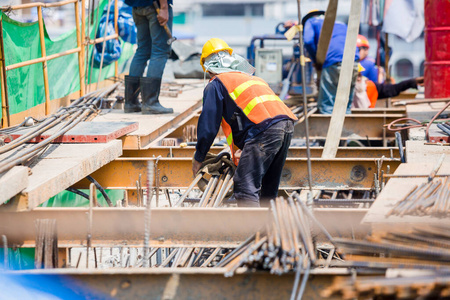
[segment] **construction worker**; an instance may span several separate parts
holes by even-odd
[[[316,61],[318,43],[324,20],[323,16],[325,12],[316,10],[310,12],[302,18],[302,22],[304,29],[304,45],[317,70],[321,72],[319,87],[318,101],[318,108],[321,114],[332,114],[335,101],[343,56],[347,29],[347,25],[341,22],[335,22],[325,61],[324,60],[323,66],[319,66]],[[357,74],[357,62],[359,59],[359,52],[356,48],[355,62],[348,105],[346,113],[351,113],[351,104],[353,97],[353,92]]]
[[[411,88],[416,89],[420,86],[424,86],[424,77],[419,77],[410,79],[402,81],[396,84],[381,83],[377,83],[370,80],[363,75],[365,70],[363,66],[359,63],[358,70],[358,75],[356,83],[355,88],[354,98],[352,108],[375,108],[377,100],[387,98],[398,96],[402,92]]]
[[[361,35],[358,35],[357,40],[357,46],[359,50],[360,62],[361,66],[365,69],[364,70],[361,75],[367,78],[373,82],[381,82],[379,81],[378,70],[374,59],[368,56],[369,52],[369,48],[370,48],[368,40],[365,36]]]
[[[282,169],[284,165],[294,128],[293,122],[297,119],[291,111],[270,88],[264,80],[252,75],[255,70],[244,58],[235,54],[225,41],[217,38],[212,38],[203,45],[200,63],[204,71],[209,73],[212,78],[204,90],[203,99],[203,109],[198,121],[197,134],[198,139],[192,169],[195,177],[221,126],[229,144],[235,163],[237,163],[235,153],[237,149],[243,150],[234,176],[234,195],[239,206],[248,207],[260,207],[260,200],[274,199],[277,195]]]
[[[167,42],[168,36],[164,28],[165,24],[172,30],[173,13],[171,8],[172,0],[125,0],[126,4],[133,7],[132,12],[133,17],[137,30],[137,45],[138,47],[131,63],[129,75],[125,77],[125,104],[124,109],[125,113],[138,112],[142,112],[142,114],[164,114],[173,113],[173,109],[164,107],[159,103],[159,97],[163,72],[172,47]],[[153,2],[159,2],[159,15],[157,12]],[[146,78],[142,76],[149,60]],[[142,103],[142,108],[138,98],[140,92]]]

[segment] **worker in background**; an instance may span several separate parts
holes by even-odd
[[[370,48],[368,40],[365,36],[361,35],[358,35],[357,40],[357,46],[359,50],[360,62],[361,66],[365,69],[364,70],[361,74],[373,82],[382,83],[383,81],[384,80],[379,81],[379,73],[374,59],[368,56],[369,52],[369,48]]]
[[[402,92],[411,88],[416,89],[420,86],[424,86],[424,77],[419,77],[410,79],[402,81],[396,84],[381,83],[377,83],[370,80],[364,76],[364,69],[361,63],[358,67],[358,75],[356,83],[353,104],[352,108],[374,108],[378,99],[382,99],[387,98],[398,96]]]
[[[125,0],[126,4],[133,7],[132,12],[133,17],[137,30],[137,49],[130,66],[129,76],[125,76],[125,104],[124,109],[125,113],[138,112],[142,111],[143,114],[162,114],[173,113],[173,109],[163,107],[159,101],[159,97],[163,72],[172,47],[167,44],[168,36],[164,28],[166,24],[172,31],[172,26],[173,14],[171,5],[173,0]],[[160,11],[158,15],[153,2],[159,1]],[[148,61],[149,61],[146,77],[143,77],[144,71]],[[138,99],[139,93],[141,93],[142,107]]]
[[[238,149],[242,150],[234,177],[234,195],[239,206],[246,207],[260,207],[260,199],[274,199],[277,195],[282,171],[290,144],[294,128],[293,121],[297,119],[291,111],[270,88],[264,80],[252,75],[255,70],[244,58],[235,54],[225,41],[213,37],[204,44],[200,60],[201,65],[204,71],[209,73],[212,78],[204,90],[203,97],[203,109],[198,121],[197,134],[198,139],[192,169],[195,177],[221,126],[225,134],[232,153],[233,159],[237,163],[234,153]]]
[[[323,114],[332,114],[335,101],[343,56],[347,29],[347,25],[341,22],[335,22],[333,31],[325,61],[321,67],[316,64],[316,56],[318,43],[324,20],[324,11],[312,11],[302,18],[302,22],[304,29],[304,42],[305,48],[316,67],[316,70],[321,71],[320,84],[319,82],[318,107],[319,111]],[[356,48],[355,62],[348,105],[346,113],[351,113],[351,107],[354,87],[357,75],[357,62],[359,59],[359,52]]]

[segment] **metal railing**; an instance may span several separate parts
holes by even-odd
[[[114,22],[115,34],[111,35],[107,35],[105,28],[105,36],[97,39],[90,40],[89,35],[86,39],[86,19],[85,0],[66,0],[54,3],[46,3],[38,2],[19,5],[0,7],[0,11],[7,11],[34,8],[37,7],[41,53],[41,57],[6,66],[4,53],[3,34],[3,20],[0,20],[0,66],[2,109],[2,119],[3,127],[10,127],[10,121],[9,105],[7,87],[7,71],[27,66],[38,63],[42,63],[43,69],[44,88],[45,94],[45,114],[48,115],[51,113],[50,108],[50,96],[48,76],[47,61],[71,54],[78,53],[80,86],[80,96],[84,95],[86,91],[85,81],[86,45],[93,45],[114,39],[118,39],[118,1],[114,0]],[[76,30],[77,47],[72,49],[46,56],[46,50],[44,36],[44,24],[42,12],[42,8],[58,7],[74,3]],[[118,60],[115,63],[115,76],[118,77]],[[81,2],[81,21],[80,16],[79,2]],[[109,5],[112,0],[108,0],[108,7]]]

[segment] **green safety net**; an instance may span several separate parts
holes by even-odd
[[[45,102],[45,95],[42,62],[31,65],[7,71],[8,98],[10,115],[24,111]],[[1,11],[0,17],[3,25],[3,41],[6,66],[41,57],[41,52],[38,22],[26,23],[21,23],[10,18]],[[63,97],[80,90],[79,66],[78,61],[78,52],[48,61],[47,66],[50,96],[51,100]],[[66,51],[77,47],[76,36],[76,27],[53,40],[49,37],[44,23],[46,56]],[[89,36],[91,40],[95,39],[101,13],[109,0],[102,0],[99,6],[93,13],[94,23],[89,25],[86,19],[86,31],[89,27]],[[119,62],[119,73],[124,72],[130,59],[133,55],[133,45],[121,40],[122,52]],[[86,75],[88,80],[87,84],[97,82],[99,69],[94,67],[90,71],[93,45],[89,45],[88,57],[85,63],[88,67]],[[102,68],[100,81],[114,76],[115,66],[111,64]],[[0,118],[2,113],[0,109]]]
[[[63,191],[52,197],[47,201],[40,205],[40,207],[89,207],[89,200],[79,195],[72,192],[67,191]],[[124,199],[124,190],[105,190],[113,205],[116,205],[117,201]],[[108,205],[106,201],[101,192],[97,190],[97,197],[99,205],[103,207],[107,207]],[[90,194],[90,190],[82,189],[79,191],[81,191],[88,195]]]

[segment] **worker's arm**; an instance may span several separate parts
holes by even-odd
[[[381,84],[375,83],[378,93],[378,99],[382,99],[392,97],[398,96],[401,92],[407,90],[411,88],[417,89],[418,82],[420,85],[420,80],[424,81],[422,80],[424,79],[420,77],[418,78],[413,78],[408,80],[402,81],[396,84]]]
[[[157,16],[158,21],[161,26],[165,26],[167,23],[169,19],[169,13],[168,8],[169,8],[167,0],[159,0],[160,6],[160,10]]]
[[[225,87],[216,79],[208,84],[204,91],[202,112],[199,118],[197,128],[197,142],[195,156],[194,154],[193,172],[195,176],[201,164],[204,160],[219,130],[222,118],[223,110],[223,93],[227,93]]]

